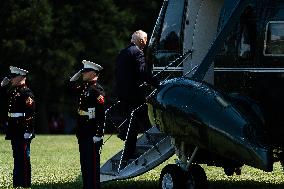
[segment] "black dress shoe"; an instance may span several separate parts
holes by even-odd
[[[126,139],[126,136],[124,134],[120,133],[119,134],[118,132],[117,137],[123,141],[127,140]]]

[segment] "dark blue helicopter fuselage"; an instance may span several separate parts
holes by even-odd
[[[272,170],[271,153],[269,148],[266,144],[264,131],[261,127],[262,122],[262,118],[257,106],[249,99],[235,95],[227,95],[218,91],[212,86],[206,83],[194,81],[186,78],[175,78],[162,83],[148,101],[149,107],[149,114],[152,124],[159,126],[161,130],[169,134],[174,138],[178,138],[188,144],[194,145],[213,153],[219,154],[229,159],[236,159],[241,163],[243,163],[266,170]]]

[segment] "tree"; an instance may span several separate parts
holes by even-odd
[[[120,50],[128,44],[133,31],[139,29],[144,29],[149,35],[153,27],[160,8],[161,0],[153,2],[149,0],[141,1],[128,0],[126,1],[116,0],[102,0],[90,1],[68,0],[7,0],[1,1],[0,14],[0,78],[8,72],[10,65],[18,66],[22,68],[30,71],[29,81],[36,96],[37,104],[37,120],[38,132],[43,133],[48,132],[47,121],[48,123],[48,115],[52,112],[72,112],[73,104],[69,96],[64,93],[64,87],[70,76],[82,67],[81,61],[84,59],[93,61],[103,66],[105,71],[102,75],[101,80],[108,96],[106,98],[108,102],[112,100],[112,85],[113,81],[115,60]]]
[[[0,53],[1,55],[0,60],[5,67],[12,65],[27,69],[31,72],[31,83],[36,84],[32,86],[37,94],[37,100],[45,102],[41,95],[46,92],[45,88],[40,88],[40,85],[44,84],[45,78],[47,77],[44,68],[48,59],[46,54],[49,50],[48,43],[53,27],[50,4],[47,0],[37,1],[29,1],[25,0],[19,1],[14,0],[4,1],[1,7],[1,32],[0,40],[1,38]],[[44,114],[41,114],[44,103],[39,106],[40,115],[42,115],[40,120],[44,121]],[[37,75],[41,75],[41,77],[37,77]]]
[[[127,25],[133,21],[126,11],[119,11],[115,6],[111,0],[86,1],[84,2],[73,0],[68,1],[34,0],[7,0],[1,4],[0,12],[1,16],[0,21],[1,30],[0,35],[0,58],[1,66],[7,71],[10,65],[18,66],[25,69],[29,70],[31,74],[29,79],[31,86],[35,93],[37,102],[38,132],[47,132],[48,112],[64,112],[71,108],[72,104],[66,105],[67,98],[64,95],[64,85],[74,71],[80,67],[82,59],[91,60],[104,66],[106,71],[104,82],[107,85],[111,80],[113,64],[117,51],[120,47],[127,31]]]
[[[118,7],[122,10],[126,10],[130,12],[133,18],[135,18],[135,22],[130,26],[129,27],[130,31],[135,31],[139,29],[141,29],[148,33],[149,37],[151,34],[154,26],[160,10],[163,0],[158,0],[152,1],[154,0],[116,0],[115,2]]]

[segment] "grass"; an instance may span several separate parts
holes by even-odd
[[[79,156],[77,141],[75,136],[67,135],[40,135],[35,138],[31,145],[32,179],[32,188],[39,189],[75,189],[82,188],[82,183],[80,171]],[[202,165],[206,172],[209,182],[209,189],[280,189],[284,188],[284,175],[280,163],[274,163],[274,172],[268,173],[247,166],[243,166],[242,175],[229,177],[225,175],[222,168],[210,167]],[[153,189],[158,189],[158,184],[159,174],[164,166],[169,163],[174,163],[175,156],[171,158],[171,159],[154,169],[138,177],[123,181],[113,181],[102,184],[102,189],[140,189],[144,188]],[[13,163],[12,152],[10,142],[4,140],[4,136],[0,136],[0,188],[12,188],[12,177]],[[107,143],[104,147],[101,159],[101,163],[104,163],[107,159],[120,150],[123,145],[121,141],[114,136]]]

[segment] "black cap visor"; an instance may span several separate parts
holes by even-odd
[[[22,75],[13,73],[10,73],[8,76],[9,79],[11,79],[15,77],[20,76],[26,77],[26,75]]]
[[[93,71],[98,74],[100,72],[97,70],[95,70],[91,68],[84,68],[81,72],[81,73],[85,73],[88,72]]]

